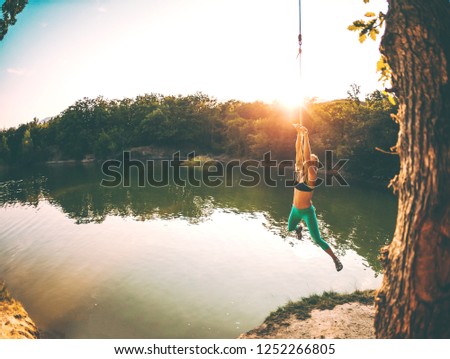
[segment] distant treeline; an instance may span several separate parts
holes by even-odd
[[[82,159],[92,154],[99,159],[117,156],[124,150],[142,146],[170,148],[187,152],[194,151],[199,154],[226,155],[235,157],[261,159],[264,152],[271,151],[274,159],[293,159],[296,130],[291,126],[298,118],[298,111],[287,111],[283,106],[258,102],[251,103],[232,100],[225,102],[220,102],[204,94],[198,93],[190,96],[166,96],[155,94],[148,94],[131,99],[109,100],[99,97],[94,99],[84,98],[68,108],[59,115],[45,122],[37,120],[0,132],[0,164],[17,166],[34,164],[52,160]],[[367,177],[391,177],[398,169],[398,158],[376,151],[375,147],[387,149],[396,144],[398,128],[390,116],[395,110],[386,97],[378,90],[361,100],[351,96],[347,99],[320,103],[311,101],[304,106],[303,122],[309,129],[313,152],[317,153],[321,159],[325,150],[333,150],[336,158],[350,158],[345,170]]]

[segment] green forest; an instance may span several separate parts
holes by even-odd
[[[34,120],[15,128],[5,129],[0,132],[0,166],[28,166],[48,161],[81,160],[87,157],[99,160],[121,156],[122,151],[144,146],[148,146],[185,153],[193,151],[197,154],[243,158],[261,159],[264,153],[271,151],[273,158],[280,160],[293,159],[296,132],[292,126],[299,118],[299,109],[290,111],[277,103],[231,101],[221,102],[202,93],[186,96],[167,96],[151,94],[118,100],[109,100],[99,97],[93,99],[85,98],[76,102],[57,116],[45,121]],[[345,167],[345,172],[361,175],[366,179],[373,178],[388,179],[398,172],[398,157],[375,150],[379,148],[388,151],[397,141],[398,126],[390,116],[397,111],[385,95],[378,91],[368,94],[362,102],[354,86],[347,99],[325,102],[310,100],[305,104],[302,116],[304,125],[309,128],[313,151],[323,160],[324,150],[333,150],[335,158],[350,160]]]

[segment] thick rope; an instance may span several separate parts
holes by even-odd
[[[299,89],[299,93],[301,96],[302,90],[302,82],[302,65],[301,61],[302,47],[302,26],[301,5],[301,0],[299,0],[299,29],[298,42],[299,48],[298,52],[299,66],[299,82],[300,84]],[[301,126],[303,124],[302,117],[302,112],[303,102],[302,104],[303,99],[301,98],[300,97],[299,116],[299,122]]]

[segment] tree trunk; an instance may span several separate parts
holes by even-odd
[[[394,178],[392,184],[399,197],[399,203],[396,229],[392,243],[383,249],[381,257],[385,270],[382,286],[376,294],[376,306],[375,329],[377,338],[450,338],[450,186],[449,165],[450,89],[449,85],[450,41],[450,6],[448,0],[389,0],[389,10],[386,16],[386,31],[381,44],[381,49],[393,71],[393,88],[399,100],[398,121],[400,126],[397,147],[400,158],[400,174]]]

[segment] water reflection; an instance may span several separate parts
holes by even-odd
[[[0,205],[5,206],[16,204],[37,206],[41,200],[45,200],[61,210],[78,224],[93,223],[102,223],[107,216],[131,217],[138,221],[143,221],[157,218],[162,219],[181,218],[193,224],[208,220],[215,209],[238,213],[263,213],[266,228],[294,244],[294,238],[287,233],[286,225],[292,198],[292,189],[280,185],[276,187],[268,187],[263,184],[251,188],[238,186],[228,187],[224,185],[215,188],[171,185],[159,188],[148,186],[141,188],[137,186],[137,179],[132,179],[130,187],[107,188],[100,186],[102,175],[98,164],[66,164],[42,167],[38,169],[23,171],[19,170],[0,173]],[[396,200],[390,192],[365,186],[351,186],[346,188],[334,186],[321,188],[316,191],[314,200],[318,213],[320,225],[325,238],[342,254],[351,249],[363,257],[376,273],[382,269],[377,258],[380,248],[391,239],[394,228],[396,212]],[[240,180],[234,172],[235,183]],[[278,178],[281,185],[284,179]]]

